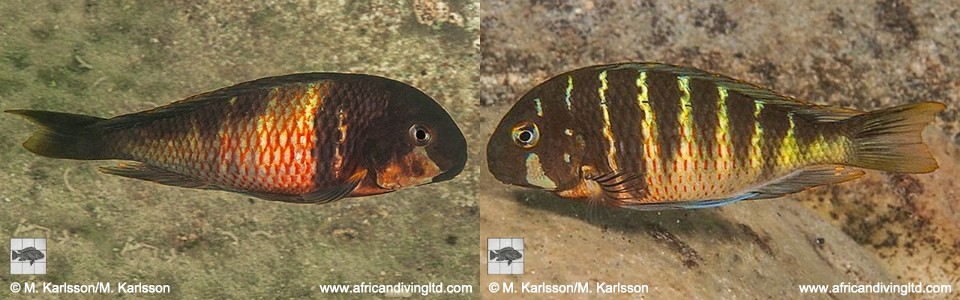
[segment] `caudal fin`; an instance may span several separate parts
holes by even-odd
[[[15,251],[11,251],[11,260],[15,260],[19,258],[19,254]]]
[[[87,160],[107,159],[111,158],[105,152],[101,142],[103,131],[91,125],[106,119],[83,115],[35,110],[9,110],[5,112],[22,116],[41,127],[22,145],[28,150],[38,155],[55,158],[61,158]]]
[[[844,121],[852,132],[851,137],[855,148],[853,158],[849,164],[857,167],[903,173],[928,173],[937,169],[938,165],[928,148],[922,141],[922,132],[925,127],[934,120],[935,114],[945,109],[945,105],[937,102],[923,102],[873,111],[852,117]]]

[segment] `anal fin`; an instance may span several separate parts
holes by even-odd
[[[217,187],[213,186],[206,182],[199,179],[147,164],[134,162],[124,162],[112,167],[101,167],[100,171],[104,173],[126,177],[150,181],[166,185],[189,188],[208,189],[217,189]]]
[[[798,192],[809,188],[823,185],[843,182],[855,179],[864,175],[864,171],[839,165],[819,165],[805,168],[794,172],[753,189],[757,196],[749,199],[757,199],[774,198],[789,194]]]
[[[622,206],[622,207],[640,211],[656,211],[665,210],[688,209],[714,208],[744,200],[753,199],[759,194],[751,192],[752,193],[746,193],[728,198],[703,200],[685,201],[662,202],[658,203],[642,203]]]

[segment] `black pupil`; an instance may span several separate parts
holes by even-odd
[[[416,129],[415,136],[417,140],[422,140],[426,139],[426,132],[422,129]]]
[[[519,140],[522,142],[527,143],[531,141],[533,136],[532,137],[532,132],[531,132],[528,130],[523,130],[519,135]]]

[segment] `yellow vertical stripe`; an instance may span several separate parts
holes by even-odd
[[[762,148],[761,150],[763,139],[763,129],[760,118],[764,106],[762,101],[755,101],[754,115],[755,119],[754,118],[755,128],[754,133],[751,139],[751,143],[753,151],[749,154],[752,167],[757,170],[761,169],[763,167]]]
[[[779,149],[780,166],[789,168],[793,166],[798,162],[801,155],[796,138],[796,127],[793,113],[788,113],[789,128],[781,143],[781,147]]]
[[[726,88],[721,86],[717,86],[718,92],[717,113],[718,121],[718,125],[716,133],[716,143],[718,146],[716,159],[717,163],[716,169],[717,174],[729,174],[733,159],[730,131],[730,122],[728,114],[728,109],[726,101],[728,96],[728,92]]]
[[[697,149],[694,133],[694,124],[690,90],[689,85],[689,78],[684,76],[685,77],[678,77],[678,86],[681,92],[681,99],[680,97],[681,109],[679,115],[679,121],[681,125],[681,142],[676,157],[680,159],[692,161],[694,153],[691,153],[691,149]]]
[[[268,97],[270,99],[264,111],[258,116],[256,124],[256,133],[257,139],[255,145],[256,156],[255,165],[259,176],[263,176],[267,175],[272,161],[272,149],[274,146],[272,143],[272,138],[275,130],[273,124],[276,124],[276,116],[278,115],[275,111],[278,105],[280,97],[282,97],[282,91],[278,88],[273,88]]]
[[[643,147],[645,155],[647,181],[656,184],[660,184],[659,180],[655,183],[652,179],[657,178],[655,172],[662,172],[662,167],[659,167],[660,160],[657,152],[658,148],[656,116],[649,102],[649,89],[647,85],[647,72],[640,72],[636,81],[636,84],[638,92],[637,97],[637,104],[643,113],[642,128],[641,128],[644,140]]]
[[[606,92],[608,88],[607,75],[607,71],[602,71],[599,77],[601,82],[601,86],[598,91],[600,99],[600,106],[602,111],[604,124],[602,130],[604,136],[608,142],[607,160],[611,170],[615,172],[619,170],[615,157],[617,152],[616,143],[612,130],[606,97]]]
[[[814,141],[805,147],[806,148],[804,152],[805,154],[804,158],[808,160],[823,160],[826,156],[826,150],[828,147],[827,143],[823,134],[821,132]]]
[[[573,81],[572,76],[568,76],[566,92],[565,93],[565,100],[566,108],[569,110],[567,111],[572,110],[571,99],[573,88]]]

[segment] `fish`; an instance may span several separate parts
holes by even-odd
[[[384,194],[404,188],[451,180],[463,170],[467,158],[465,138],[456,123],[438,103],[417,88],[398,81],[373,75],[338,73],[301,73],[263,78],[199,94],[153,109],[109,118],[36,110],[9,110],[5,112],[24,117],[41,127],[22,145],[29,151],[44,157],[80,160],[124,160],[114,166],[100,167],[103,173],[144,180],[177,187],[231,191],[267,200],[295,203],[327,203],[344,198]]]
[[[506,260],[508,266],[512,264],[512,261],[518,260],[522,258],[522,254],[517,250],[511,247],[505,247],[499,250],[489,250],[489,260],[503,261]]]
[[[45,256],[41,251],[33,247],[28,247],[18,251],[14,250],[11,251],[11,261],[30,261],[30,265],[34,265],[35,261],[43,259]]]
[[[922,130],[946,105],[938,102],[920,102],[880,109],[868,112],[805,102],[750,83],[695,68],[650,62],[633,62],[591,66],[556,75],[527,91],[502,118],[490,138],[486,148],[488,168],[496,180],[506,184],[548,191],[562,198],[636,210],[691,209],[717,207],[745,200],[777,198],[813,187],[844,182],[861,177],[866,169],[903,173],[930,173],[939,167],[922,139]]]

